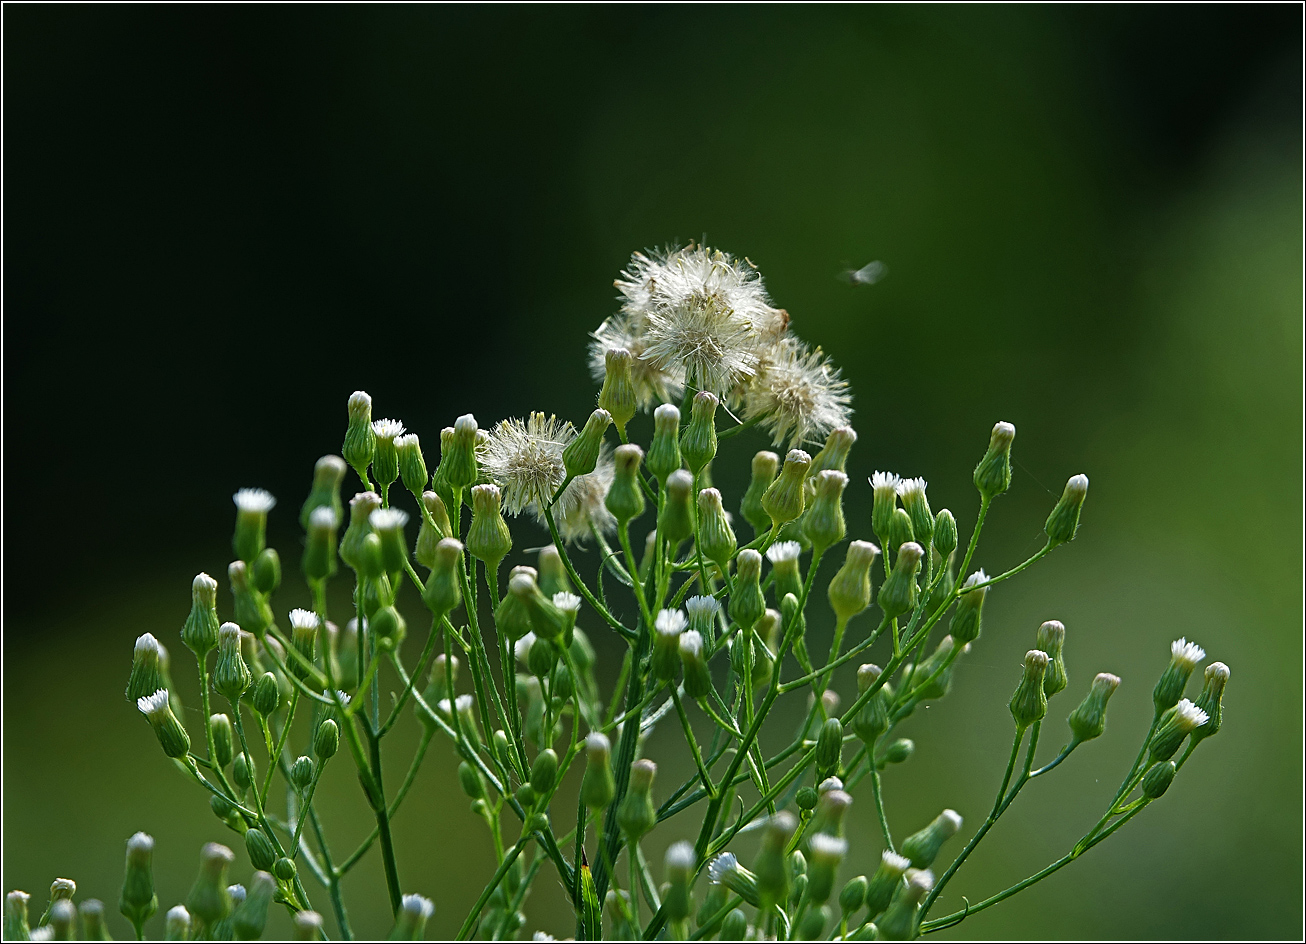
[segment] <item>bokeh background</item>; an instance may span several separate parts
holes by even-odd
[[[615,308],[612,280],[633,249],[697,238],[753,259],[801,335],[836,358],[857,395],[849,532],[868,537],[868,473],[881,467],[928,478],[933,507],[952,507],[967,533],[977,505],[969,474],[996,419],[1018,425],[1016,484],[997,507],[977,561],[993,572],[1027,557],[1065,477],[1083,470],[1094,483],[1079,540],[989,598],[985,635],[960,668],[953,695],[908,723],[919,753],[886,778],[887,803],[899,834],[952,805],[975,827],[985,815],[1009,748],[1008,698],[1040,620],[1065,621],[1071,688],[1050,712],[1064,717],[1098,670],[1123,675],[1107,735],[1023,795],[943,898],[945,909],[994,893],[1063,854],[1095,819],[1137,749],[1170,640],[1185,635],[1233,667],[1223,735],[1203,746],[1166,799],[1076,865],[944,936],[1000,938],[1300,938],[1302,931],[1301,287],[1302,199],[1300,7],[521,8],[5,7],[4,887],[34,891],[38,909],[53,876],[74,876],[85,894],[116,904],[124,838],[139,828],[155,835],[161,907],[184,898],[202,841],[225,838],[202,796],[173,773],[123,692],[134,638],[148,629],[177,652],[193,573],[225,571],[233,490],[257,484],[282,497],[270,530],[295,584],[298,510],[316,457],[340,447],[348,392],[361,387],[430,443],[462,411],[489,422],[537,408],[581,419],[596,393],[584,369],[585,335]],[[396,825],[403,885],[436,899],[431,935],[452,934],[493,866],[488,841],[456,785],[451,751],[438,741]],[[341,850],[367,830],[354,779],[340,766],[317,795]],[[375,852],[346,885],[356,928],[377,935],[390,926]],[[529,931],[572,932],[550,869],[528,905]],[[852,811],[850,875],[872,869],[880,850],[868,796]],[[718,463],[717,477],[735,504],[757,436]],[[669,785],[686,762],[665,730],[649,746]],[[855,289],[836,277],[877,258],[890,268],[881,284]],[[397,782],[417,727],[406,721],[393,754]],[[680,833],[664,826],[649,844],[655,855]],[[287,588],[277,609],[304,602]]]

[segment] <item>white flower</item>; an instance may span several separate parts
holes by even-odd
[[[896,498],[898,486],[902,483],[900,477],[893,473],[889,472],[875,471],[870,479],[870,483],[874,491],[891,490]]]
[[[913,897],[917,900],[934,887],[935,877],[930,869],[914,871],[908,879],[909,891],[914,892]]]
[[[680,653],[691,661],[696,661],[702,654],[703,643],[701,634],[696,630],[687,630],[680,635],[678,645]]]
[[[664,610],[660,611],[655,620],[655,631],[662,636],[677,636],[686,629],[687,622],[685,614],[678,610]]]
[[[605,500],[615,476],[615,465],[610,450],[603,446],[594,472],[574,477],[552,508],[560,536],[568,543],[579,543],[592,536],[595,529],[601,534],[616,531],[617,521],[606,506]],[[545,519],[538,505],[534,511],[542,524]]]
[[[1185,697],[1180,700],[1175,709],[1175,718],[1180,728],[1185,731],[1191,731],[1197,727],[1206,723],[1209,717],[1207,713]]]
[[[402,910],[411,914],[422,920],[428,919],[434,914],[435,906],[429,899],[417,894],[405,894],[402,898]]]
[[[137,703],[138,710],[152,720],[164,717],[169,710],[169,694],[167,689],[160,688],[150,695],[138,698]]]
[[[969,576],[963,584],[963,589],[973,587],[989,580],[988,574],[981,568]]]
[[[598,758],[610,753],[611,745],[609,738],[600,732],[595,731],[590,733],[586,739],[586,749],[588,755]]]
[[[552,600],[555,607],[565,612],[575,613],[579,612],[582,600],[578,595],[565,591],[559,591],[553,595]]]
[[[309,516],[309,529],[319,531],[334,531],[338,526],[337,514],[330,506],[320,506],[312,511]]]
[[[241,488],[233,496],[233,500],[240,512],[258,514],[266,514],[276,505],[276,499],[267,490],[256,488]]]
[[[157,639],[150,633],[148,632],[138,637],[135,643],[134,650],[134,655],[138,656],[147,653],[151,653],[156,657],[161,654],[161,647]]]
[[[897,486],[897,495],[904,498],[909,495],[915,493],[924,494],[927,488],[928,483],[922,477],[902,479]]]
[[[1205,657],[1205,652],[1198,644],[1188,642],[1184,637],[1172,642],[1172,659],[1183,668],[1189,672]]]
[[[320,624],[320,617],[313,611],[301,608],[297,608],[290,611],[289,620],[293,630],[297,630],[303,632],[316,630]]]
[[[777,446],[788,440],[790,445],[821,440],[833,429],[847,424],[851,411],[849,405],[851,397],[847,384],[819,349],[811,351],[799,340],[791,336],[782,339],[765,351],[759,363],[756,376],[744,393],[744,419],[760,418],[762,425],[770,431]]]
[[[711,884],[722,884],[727,877],[738,871],[738,862],[736,857],[733,853],[725,852],[714,858],[708,867],[709,880]]]
[[[801,545],[795,541],[782,541],[774,544],[766,551],[767,558],[773,564],[795,560],[801,555]]]
[[[950,830],[949,835],[954,835],[960,828],[963,822],[962,818],[955,810],[945,809],[940,815],[939,819],[946,829]]]
[[[478,447],[478,458],[482,471],[503,490],[503,508],[512,515],[546,506],[565,478],[565,468],[562,456],[563,449],[576,434],[573,424],[535,411],[525,421],[515,418],[503,420],[494,427],[484,445]]]
[[[714,620],[721,607],[721,603],[712,596],[696,595],[688,599],[684,604],[691,623],[698,625],[709,623]]]
[[[900,875],[906,871],[911,865],[910,859],[889,850],[882,851],[882,861],[885,868]]]
[[[823,833],[816,833],[811,837],[810,844],[811,853],[814,860],[833,860],[836,864],[841,861],[847,852],[848,846],[847,840]]]
[[[337,690],[334,694],[334,698],[328,690],[323,690],[323,696],[329,700],[338,701],[338,707],[347,708],[350,702],[350,696],[341,690]]]
[[[678,872],[683,876],[691,872],[695,864],[696,858],[693,846],[689,842],[682,840],[671,845],[665,854],[665,864],[667,872],[673,874]]]
[[[373,530],[379,532],[390,530],[401,530],[407,523],[409,519],[409,514],[401,509],[391,507],[379,509],[371,513],[368,520]]]
[[[394,419],[380,419],[372,422],[372,428],[375,435],[378,439],[394,440],[405,433],[405,428],[402,422]]]

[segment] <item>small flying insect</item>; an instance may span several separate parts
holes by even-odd
[[[883,262],[876,260],[857,270],[847,270],[840,275],[840,279],[854,286],[875,284],[887,275],[888,269]]]

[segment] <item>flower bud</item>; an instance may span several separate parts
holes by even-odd
[[[243,791],[248,790],[257,779],[257,769],[255,763],[249,754],[245,752],[237,753],[233,761],[232,770],[232,778],[237,788]]]
[[[459,764],[458,773],[461,788],[468,797],[473,800],[483,800],[485,796],[485,785],[480,775],[474,767],[464,760]]]
[[[838,788],[818,790],[818,799],[811,825],[811,834],[823,834],[840,838],[844,837],[844,822],[847,812],[851,807],[854,799],[845,791]]]
[[[771,525],[771,519],[762,506],[762,497],[775,479],[780,459],[775,453],[768,451],[759,451],[752,460],[750,483],[741,503],[741,513],[754,529],[755,534],[759,535]]]
[[[661,681],[670,681],[674,679],[680,666],[679,647],[679,639],[688,621],[680,610],[661,610],[655,620],[655,629],[650,668],[653,677]]]
[[[374,435],[374,452],[372,460],[372,469],[377,485],[387,488],[399,478],[399,462],[396,441],[406,430],[399,420],[389,419],[381,419],[373,422],[372,427]]]
[[[369,622],[369,627],[375,637],[379,640],[387,640],[397,649],[406,636],[406,621],[394,606],[385,606],[378,609],[372,616]]]
[[[906,856],[915,868],[924,869],[932,865],[943,843],[957,833],[963,820],[954,810],[945,810],[926,827],[903,840],[901,846],[902,854]]]
[[[315,911],[303,910],[295,913],[292,920],[295,940],[304,941],[324,940],[324,921],[321,915]],[[278,861],[285,861],[293,865],[288,859]]]
[[[552,641],[531,634],[534,639],[528,651],[527,665],[531,673],[543,682],[547,680],[557,664],[559,653],[557,648]]]
[[[166,755],[175,758],[185,757],[190,748],[190,739],[185,729],[172,711],[167,689],[160,689],[150,695],[138,699],[137,707],[147,718],[154,730]]]
[[[617,822],[631,848],[657,824],[656,808],[651,797],[651,789],[657,770],[656,764],[646,758],[634,762],[631,768],[628,789],[617,811]]]
[[[748,937],[749,927],[745,913],[739,907],[730,911],[722,922],[718,940],[724,940],[743,941]]]
[[[655,559],[658,535],[655,529],[646,535],[643,553],[639,562],[637,575],[640,581],[647,581]]]
[[[869,606],[871,599],[870,570],[880,551],[875,545],[865,541],[855,540],[849,544],[844,563],[832,579],[827,589],[827,599],[838,620],[844,622],[861,612]]]
[[[888,702],[885,686],[881,686],[870,698],[854,718],[852,723],[853,729],[869,750],[873,750],[876,742],[889,729]],[[883,670],[878,666],[873,664],[864,664],[858,669],[857,678],[859,693],[864,693],[879,680]]]
[[[950,689],[955,661],[954,649],[959,643],[950,634],[941,640],[932,654],[918,665],[909,675],[912,685],[916,690],[915,699],[920,700],[935,700],[945,697]],[[967,651],[968,647],[963,645],[959,654]]]
[[[251,569],[251,583],[257,591],[265,596],[271,594],[281,585],[281,564],[278,552],[273,548],[268,547],[263,549],[254,559]]]
[[[580,432],[563,449],[562,456],[566,477],[570,479],[577,476],[590,474],[595,470],[602,447],[606,429],[612,422],[612,417],[607,410],[601,408],[593,411]]]
[[[282,856],[273,863],[272,874],[278,879],[284,882],[292,882],[297,874],[297,868],[292,859]]]
[[[899,738],[889,744],[884,751],[883,758],[884,764],[898,764],[907,761],[914,752],[914,741],[907,738]]]
[[[673,404],[662,404],[654,412],[654,433],[647,457],[647,467],[660,486],[664,487],[669,476],[683,467],[679,436],[680,412]]]
[[[15,890],[8,893],[6,898],[3,937],[7,941],[24,941],[29,940],[30,936],[28,905],[31,896],[27,893],[20,890]]]
[[[238,559],[250,564],[264,548],[265,541],[267,514],[276,503],[275,498],[266,490],[254,488],[244,488],[237,491],[232,497],[237,509],[236,523],[233,538],[233,549]]]
[[[598,732],[592,732],[586,739],[586,754],[587,762],[582,781],[581,790],[582,800],[592,813],[596,813],[604,809],[613,801],[616,789],[611,763],[611,744],[606,736]]]
[[[495,484],[475,485],[471,490],[473,513],[473,519],[467,534],[466,547],[473,557],[484,562],[489,571],[495,570],[512,547],[512,538],[507,524],[502,515],[500,489]]]
[[[1027,652],[1024,664],[1024,675],[1011,700],[1009,707],[1018,729],[1022,730],[1045,716],[1047,709],[1047,704],[1044,685],[1049,659],[1046,652],[1036,649]]]
[[[421,500],[427,513],[422,518],[414,552],[415,559],[429,570],[433,568],[435,560],[435,550],[439,541],[452,535],[452,530],[444,502],[435,491],[426,491],[421,494]]]
[[[574,625],[574,613],[569,616],[542,593],[532,575],[527,573],[514,571],[514,575],[509,579],[509,594],[517,599],[525,608],[531,629],[538,637],[562,645],[569,625]]]
[[[1061,497],[1046,521],[1045,528],[1051,546],[1072,541],[1076,534],[1082,507],[1086,497],[1089,482],[1087,476],[1079,473],[1068,480]]]
[[[723,885],[715,884],[709,884],[708,889],[701,903],[695,916],[695,923],[700,930],[719,913],[724,909],[730,898],[730,892]]]
[[[216,713],[211,715],[208,720],[209,730],[214,746],[214,753],[211,759],[218,767],[223,768],[230,764],[233,757],[233,732],[230,719],[226,714]]]
[[[692,886],[695,872],[696,856],[692,844],[682,840],[672,844],[665,856],[665,872],[668,886],[663,895],[663,910],[672,927],[679,927],[682,937],[692,908]]]
[[[636,444],[623,444],[614,451],[614,477],[605,499],[605,506],[622,527],[641,515],[645,508],[645,501],[639,477],[639,468],[644,453]]]
[[[1205,651],[1198,645],[1182,638],[1173,642],[1171,647],[1172,657],[1169,664],[1158,681],[1153,694],[1156,714],[1159,715],[1176,704],[1182,696],[1191,675],[1196,666],[1205,656]]]
[[[357,556],[358,562],[356,569],[358,577],[367,581],[365,593],[375,595],[377,584],[386,573],[383,556],[381,539],[375,532],[369,532],[362,536]],[[373,597],[372,606],[368,607],[368,600],[365,596],[364,601],[365,615],[371,616],[370,610],[381,604],[380,598]]]
[[[334,574],[336,570],[336,535],[339,518],[332,508],[324,506],[314,509],[309,516],[305,549],[301,562],[301,570],[310,581],[321,581]]]
[[[902,882],[904,874],[911,864],[909,858],[888,850],[883,850],[881,858],[881,863],[869,881],[865,897],[865,904],[869,912],[869,917],[873,919],[885,911]]]
[[[679,656],[684,670],[684,689],[686,694],[695,699],[705,698],[712,690],[712,683],[709,669],[703,651],[703,642],[700,633],[695,630],[688,630],[680,635],[678,643]]]
[[[272,624],[273,618],[270,608],[265,598],[255,590],[251,582],[249,569],[243,561],[237,560],[228,565],[228,577],[234,605],[234,622],[247,631],[261,637],[268,626]]]
[[[769,817],[765,824],[761,845],[753,864],[759,899],[759,907],[763,910],[785,901],[788,896],[790,883],[790,873],[786,859],[787,845],[797,828],[797,821],[791,812],[783,810]]]
[[[719,491],[714,488],[705,488],[699,492],[698,499],[699,523],[699,539],[701,548],[705,557],[719,566],[724,573],[737,548],[737,540],[724,509]]]
[[[1207,666],[1205,673],[1205,686],[1194,704],[1208,715],[1207,720],[1196,728],[1190,736],[1195,743],[1218,732],[1221,724],[1222,696],[1230,674],[1229,667],[1221,662],[1214,662]]]
[[[933,534],[933,545],[938,552],[941,560],[947,560],[948,556],[954,552],[958,545],[958,534],[956,521],[949,509],[942,509],[934,519]]]
[[[896,508],[890,518],[885,543],[886,551],[895,556],[902,545],[916,539],[914,533],[910,517],[904,509]]]
[[[276,852],[269,837],[259,828],[250,828],[246,832],[244,837],[246,848],[250,861],[254,868],[265,872],[271,869],[276,859]]]
[[[1065,638],[1065,626],[1059,621],[1053,620],[1042,623],[1037,632],[1037,648],[1047,653],[1049,658],[1049,663],[1044,681],[1044,693],[1050,699],[1068,686],[1068,680],[1064,663],[1063,650]]]
[[[265,928],[269,909],[277,889],[277,882],[267,870],[258,870],[252,877],[250,886],[244,900],[237,907],[231,917],[231,925],[234,938],[238,940],[254,940],[260,938]]]
[[[1070,715],[1067,720],[1072,732],[1072,743],[1076,744],[1099,737],[1105,730],[1107,702],[1121,682],[1119,677],[1109,673],[1099,673],[1094,679],[1089,693],[1081,703]]]
[[[50,936],[44,939],[61,940],[74,940],[78,938],[76,924],[77,910],[70,899],[58,899],[52,901],[47,909],[48,919],[48,924],[42,928],[37,929],[38,935],[48,932]]]
[[[717,856],[708,866],[709,879],[712,884],[723,886],[733,893],[740,896],[746,903],[756,907],[760,904],[760,897],[756,875],[739,864],[734,853],[725,852]],[[724,940],[743,940],[742,936],[726,935],[724,923],[720,937]]]
[[[204,573],[195,576],[192,586],[192,607],[181,632],[182,642],[193,652],[201,658],[217,647],[219,623],[216,607],[217,582]]]
[[[889,546],[890,525],[897,506],[898,487],[901,483],[900,477],[893,473],[876,471],[869,480],[873,490],[872,526],[874,532],[884,545]]]
[[[844,425],[831,431],[824,445],[813,458],[809,477],[825,470],[835,470],[846,473],[846,461],[853,445],[858,438],[852,427]]]
[[[919,936],[919,904],[934,886],[934,877],[929,870],[914,871],[907,878],[906,884],[899,887],[883,916],[876,924],[881,938],[889,940],[912,940]]]
[[[396,923],[390,935],[390,940],[423,940],[426,923],[435,912],[435,906],[431,900],[417,894],[407,894],[402,897],[401,906],[395,917]]]
[[[752,629],[765,613],[767,603],[760,587],[761,563],[762,557],[756,550],[749,548],[739,552],[736,562],[737,569],[734,587],[729,603],[729,616],[746,632]]]
[[[558,759],[556,753],[549,748],[541,751],[532,765],[530,775],[530,784],[538,796],[549,796],[557,782],[558,772]]]
[[[366,537],[371,533],[370,516],[382,507],[380,496],[370,490],[356,494],[350,501],[350,520],[339,546],[339,557],[352,569],[359,573],[364,565],[364,545]]]
[[[316,773],[316,765],[312,758],[302,754],[292,764],[290,770],[290,783],[300,792],[307,790],[314,780]]]
[[[343,458],[354,468],[361,480],[367,481],[366,471],[372,460],[375,450],[375,434],[372,426],[371,397],[363,391],[356,391],[350,397],[348,403],[348,425],[342,449]]]
[[[428,472],[422,452],[418,435],[412,432],[397,436],[394,440],[400,477],[406,489],[415,497],[420,499],[428,479]]]
[[[637,406],[637,396],[632,376],[632,354],[624,348],[612,348],[605,352],[605,374],[601,390],[598,397],[598,406],[607,412],[617,427],[620,436],[624,440],[626,424],[634,417]]]
[[[187,910],[192,916],[210,927],[231,913],[233,904],[227,885],[227,871],[234,858],[232,851],[225,846],[210,842],[202,848],[199,874],[186,900]]]
[[[688,468],[697,476],[716,455],[718,445],[714,422],[714,416],[719,403],[718,397],[707,391],[700,391],[693,397],[690,420],[681,436],[680,449]]]
[[[780,475],[768,487],[761,500],[762,507],[776,529],[782,524],[797,519],[803,512],[805,505],[804,483],[812,460],[809,454],[800,449],[791,449],[786,457]]]
[[[276,676],[271,672],[265,672],[254,685],[250,699],[251,704],[255,711],[266,719],[270,715],[275,712],[279,704],[279,690]]]
[[[225,623],[220,626],[219,637],[219,651],[213,679],[213,688],[229,699],[234,705],[252,684],[252,675],[241,654],[240,641],[241,628],[233,623]]]
[[[781,599],[787,594],[801,595],[803,586],[803,578],[800,570],[799,559],[802,549],[798,541],[780,541],[771,545],[765,553],[772,566],[775,583],[776,596]]]
[[[291,636],[294,647],[307,663],[313,664],[316,658],[318,636],[321,623],[318,615],[312,611],[300,608],[290,611],[289,618],[292,631]],[[302,680],[308,678],[310,674],[308,667],[292,655],[287,661],[287,667],[294,676]]]
[[[561,591],[570,593],[572,589],[566,569],[556,545],[550,544],[540,548],[538,555],[538,582],[544,595],[550,598]]]
[[[403,570],[408,557],[404,529],[409,517],[407,513],[397,508],[383,508],[373,512],[369,518],[369,524],[380,545],[382,568],[385,572],[392,574]]]
[[[501,634],[514,641],[521,639],[531,632],[530,612],[525,602],[517,595],[507,592],[494,612],[495,625]],[[520,565],[510,570],[509,581],[509,589],[512,585],[512,581],[520,576],[524,576],[527,580],[534,582],[538,573],[534,568]]]
[[[815,475],[815,493],[810,507],[803,518],[804,532],[810,541],[815,552],[820,553],[842,540],[846,533],[846,525],[842,505],[842,495],[849,479],[843,472],[835,470],[824,470]]]
[[[454,538],[443,538],[436,545],[434,563],[422,593],[423,601],[437,618],[445,616],[457,607],[462,599],[460,576],[462,564],[463,545]]]
[[[442,452],[440,469],[443,470],[443,479],[452,489],[463,490],[469,488],[476,482],[479,474],[476,452],[476,447],[479,439],[477,422],[472,414],[464,414],[455,421],[448,451],[443,451],[444,440],[442,435]]]
[[[339,729],[337,723],[332,719],[326,718],[318,726],[314,736],[314,752],[323,761],[331,758],[337,753],[339,745]]]
[[[838,901],[843,921],[848,921],[865,903],[869,883],[867,877],[863,875],[859,875],[847,882],[840,893]]]
[[[1197,728],[1209,721],[1207,713],[1185,698],[1180,700],[1176,706],[1163,713],[1149,744],[1149,758],[1152,763],[1168,760],[1175,754],[1185,738]]]
[[[753,668],[751,678],[754,688],[762,689],[771,683],[773,670],[773,656],[777,649],[782,625],[793,619],[803,619],[798,611],[796,598],[791,594],[786,596],[782,602],[785,613],[768,608],[752,629],[757,643],[754,648]],[[802,636],[801,626],[796,635]]]
[[[661,536],[669,541],[673,548],[680,542],[692,536],[694,532],[693,489],[693,478],[686,470],[676,470],[667,477],[665,485],[666,498],[658,518],[658,530]]]
[[[102,902],[97,899],[86,899],[79,905],[78,910],[82,926],[82,939],[90,941],[94,940],[103,941],[111,940],[105,921],[104,906]]]
[[[301,527],[307,529],[311,515],[318,508],[326,507],[334,512],[336,521],[342,520],[343,508],[339,490],[347,468],[345,461],[338,456],[328,455],[320,458],[315,465],[313,483],[309,494],[301,508],[299,520]]]
[[[1151,799],[1158,799],[1166,792],[1176,776],[1177,770],[1175,763],[1171,760],[1166,760],[1152,766],[1143,777],[1141,783],[1141,791],[1144,797]]]
[[[816,747],[816,769],[818,779],[822,779],[835,773],[840,768],[842,746],[843,730],[840,720],[834,716],[824,722],[819,734]]]
[[[990,500],[1006,491],[1010,486],[1012,475],[1010,460],[1011,449],[1016,431],[1014,425],[1006,422],[999,422],[993,428],[987,452],[974,470],[974,483],[984,500]]]
[[[147,632],[138,637],[134,645],[132,666],[125,695],[128,700],[133,702],[167,686],[163,675],[161,646],[153,635]]]
[[[127,842],[125,870],[119,905],[119,910],[137,930],[138,939],[143,937],[143,925],[157,912],[158,902],[154,887],[152,868],[154,840],[145,832],[137,832]],[[16,939],[9,934],[9,911],[6,907],[6,939]],[[25,902],[22,917],[26,918]]]
[[[809,882],[806,894],[811,902],[822,904],[827,901],[831,896],[838,869],[848,849],[848,843],[844,839],[824,834],[815,834],[811,840],[810,867],[808,873]]]
[[[923,552],[921,546],[914,542],[906,542],[899,548],[893,567],[879,591],[876,601],[887,618],[897,617],[911,610],[916,604],[917,594],[916,575],[919,569]]]
[[[950,634],[954,639],[963,644],[971,642],[978,638],[982,629],[982,612],[989,587],[971,590],[965,589],[987,582],[988,578],[984,571],[980,569],[968,577],[964,583],[949,628]]]
[[[913,538],[925,548],[930,547],[933,536],[935,518],[930,508],[926,495],[927,483],[923,478],[903,479],[898,488],[899,497],[911,523]]]

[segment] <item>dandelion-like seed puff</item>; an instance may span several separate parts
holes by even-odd
[[[595,531],[601,534],[615,533],[617,521],[604,503],[615,476],[615,464],[610,450],[605,445],[600,454],[595,470],[591,473],[574,477],[552,508],[560,536],[568,543],[579,543],[591,537]],[[533,510],[541,524],[546,524],[541,505],[536,505]]]
[[[546,507],[557,489],[565,480],[565,468],[562,454],[564,448],[576,434],[574,426],[551,415],[534,412],[525,421],[515,418],[503,420],[492,429],[483,444],[478,445],[478,459],[482,470],[502,491],[504,510],[513,515]]]
[[[757,375],[744,393],[744,419],[756,419],[772,433],[774,445],[781,446],[787,438],[790,446],[822,440],[832,430],[847,423],[851,412],[849,405],[851,397],[847,384],[818,348],[812,352],[796,338],[789,337],[774,345],[760,367]]]

